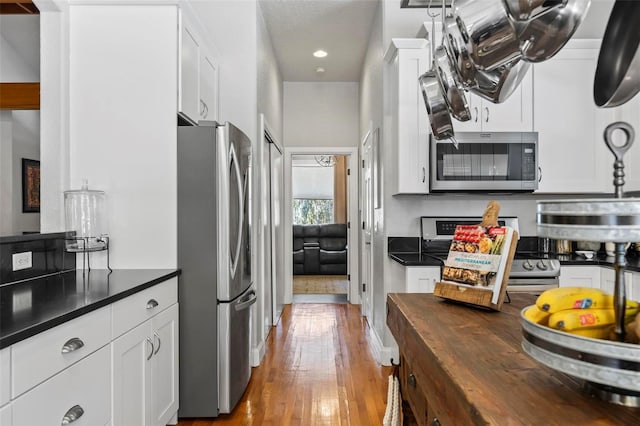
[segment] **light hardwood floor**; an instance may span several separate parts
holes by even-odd
[[[360,306],[347,304],[294,304],[285,306],[282,317],[277,327],[273,328],[267,340],[266,353],[260,366],[253,369],[251,381],[242,399],[231,415],[223,415],[216,419],[180,419],[179,426],[258,425],[381,425],[385,410],[387,391],[387,380],[392,368],[379,366],[370,352],[366,321],[360,315]]]

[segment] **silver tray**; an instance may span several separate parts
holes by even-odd
[[[603,399],[623,405],[640,407],[640,344],[632,344],[577,336],[534,323],[527,319],[524,315],[529,306],[521,310],[521,321],[523,338],[522,345],[523,351],[537,361],[548,367],[573,377],[584,380],[590,391]]]
[[[571,200],[537,201],[537,236],[562,240],[581,241],[624,242],[631,242],[640,241],[640,198],[614,198],[610,199],[587,199]]]

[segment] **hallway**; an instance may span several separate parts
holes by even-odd
[[[286,305],[279,325],[273,328],[268,338],[265,357],[259,367],[253,369],[251,381],[245,394],[232,414],[206,420],[185,419],[179,422],[178,426],[261,425],[378,425],[382,423],[386,403],[387,381],[391,368],[378,366],[370,351],[366,320],[360,316],[360,306],[347,304],[307,304]]]

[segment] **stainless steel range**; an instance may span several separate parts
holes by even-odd
[[[538,253],[538,237],[520,237],[517,246],[509,277],[507,289],[508,292],[522,292],[539,293],[550,288],[559,287],[560,264],[557,259],[550,258],[547,254]],[[421,230],[421,253],[438,259],[444,262],[447,257],[450,245],[456,226],[461,225],[470,225],[479,224],[483,218],[472,216],[442,217],[424,216],[420,218]],[[504,217],[499,220],[499,225],[512,227],[519,233],[518,217]]]

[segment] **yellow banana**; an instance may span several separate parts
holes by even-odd
[[[547,290],[538,296],[535,304],[543,311],[553,313],[568,309],[603,308],[606,303],[610,303],[606,293],[599,289],[584,287],[561,287]]]
[[[549,318],[549,326],[558,329],[565,331],[598,327],[615,324],[615,315],[613,309],[566,309],[552,314]],[[629,318],[638,313],[638,307],[634,308],[628,307],[624,315]]]
[[[568,333],[584,337],[609,340],[611,336],[613,329],[613,325],[604,325],[606,326],[587,328],[583,328],[572,330],[566,332]]]
[[[539,309],[536,305],[531,305],[528,309],[524,311],[524,317],[537,324],[546,325],[548,324],[548,319],[551,314],[543,311]]]

